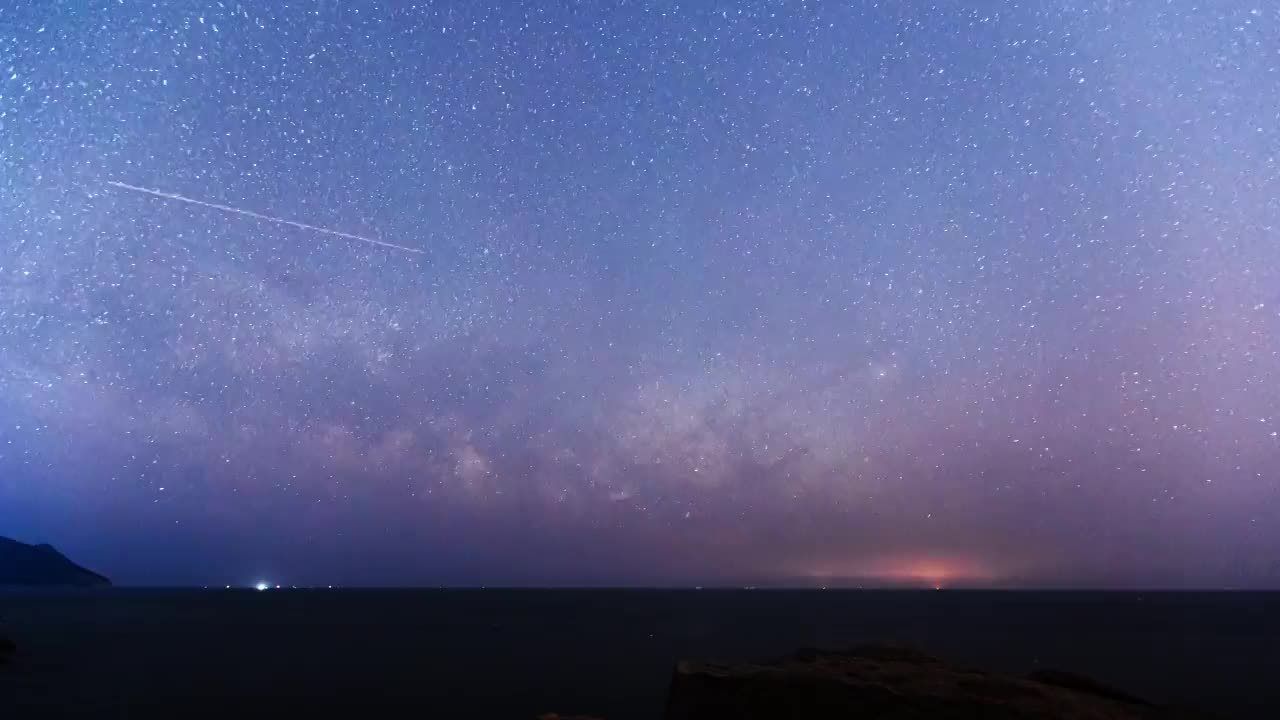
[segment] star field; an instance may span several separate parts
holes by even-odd
[[[0,533],[54,544],[124,582],[156,583],[599,584],[916,581],[1006,585],[1272,587],[1280,583],[1280,68],[1280,9],[1178,0],[1127,3],[793,2],[256,4],[106,0],[0,9]],[[407,253],[119,189],[111,181],[147,187],[424,251]]]

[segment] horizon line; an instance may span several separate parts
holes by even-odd
[[[964,585],[933,587],[918,585],[793,585],[783,584],[647,585],[639,584],[585,585],[459,584],[415,584],[393,585],[374,584],[334,585],[295,585],[271,584],[261,589],[256,584],[168,584],[114,583],[108,586],[85,587],[0,585],[0,590],[79,590],[83,591],[122,590],[190,590],[266,592],[295,591],[580,591],[753,592],[846,592],[991,593],[1103,593],[1127,594],[1142,593],[1280,593],[1280,587],[1218,586],[1144,586],[1122,587],[1088,586],[1071,587],[1057,586],[992,586]]]

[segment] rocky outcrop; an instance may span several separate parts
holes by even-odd
[[[1042,670],[1029,673],[1028,679],[1045,684],[1079,691],[1093,695],[1112,699],[1133,704],[1150,705],[1147,702],[1121,690],[1111,687],[1089,677],[1065,671],[1051,670]]]
[[[777,720],[785,718],[860,720],[946,720],[950,718],[983,718],[994,720],[1142,720],[1189,717],[1151,704],[1078,675],[1052,672],[1023,677],[958,667],[912,650],[892,647],[868,646],[846,651],[805,650],[779,660],[756,664],[721,664],[702,662],[680,662],[674,673],[665,717],[669,720]]]
[[[30,545],[0,536],[0,586],[72,586],[81,587],[106,586],[111,584],[107,578],[77,565],[48,544]]]

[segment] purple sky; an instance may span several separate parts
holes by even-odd
[[[977,585],[1280,587],[1280,7],[1202,2],[585,3],[435,3],[392,11],[356,3],[144,3],[104,1],[0,9],[0,534],[50,543],[123,583],[520,584],[912,583]],[[411,254],[111,187],[114,180],[420,249]]]

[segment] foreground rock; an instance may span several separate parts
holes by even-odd
[[[700,662],[681,662],[674,673],[666,713],[667,720],[777,720],[784,718],[863,720],[895,720],[973,718],[996,720],[1123,720],[1185,718],[1190,716],[1162,709],[1084,677],[1066,673],[1040,673],[1037,679],[961,668],[911,650],[869,646],[841,652],[809,650],[769,663],[728,665]]]
[[[0,536],[0,586],[68,586],[81,587],[106,586],[111,584],[107,578],[77,565],[48,544],[30,545]]]

